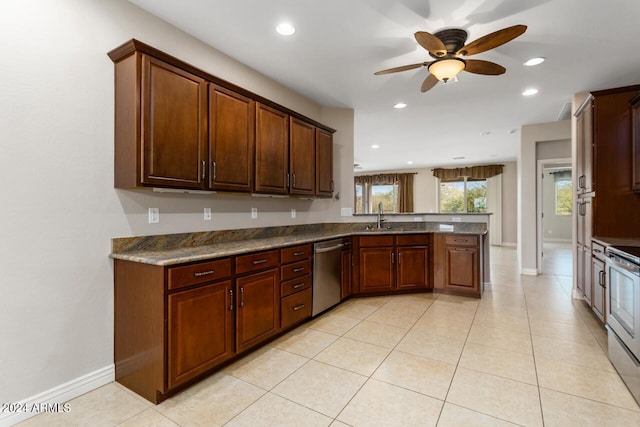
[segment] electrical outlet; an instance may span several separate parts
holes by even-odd
[[[345,217],[352,216],[352,209],[350,208],[341,208],[341,216]]]
[[[251,219],[257,219],[258,217],[258,209],[256,208],[251,208]]]
[[[150,224],[159,223],[159,208],[149,208],[148,213],[148,223]]]
[[[459,217],[454,217],[456,216],[452,217],[452,222],[461,222],[461,218]]]
[[[211,208],[204,208],[204,217],[203,217],[205,221],[211,221],[212,219],[212,217]]]
[[[296,210],[297,209],[293,208],[291,210],[291,218],[294,219],[296,218]]]

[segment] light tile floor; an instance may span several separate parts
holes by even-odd
[[[339,426],[595,426],[640,426],[640,410],[606,357],[606,331],[583,302],[570,300],[571,277],[556,264],[556,273],[534,277],[517,275],[515,249],[492,248],[492,289],[485,292],[481,300],[446,295],[426,294],[352,299],[328,313],[300,327],[156,407],[113,382],[70,402],[71,412],[64,414],[44,414],[23,422],[22,426]]]

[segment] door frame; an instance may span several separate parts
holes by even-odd
[[[537,229],[536,236],[537,243],[536,241],[537,272],[539,274],[543,274],[543,246],[544,240],[543,217],[543,177],[545,166],[551,164],[569,164],[573,175],[574,170],[571,158],[555,158],[553,159],[541,159],[537,160],[536,194],[536,225]],[[575,231],[573,226],[572,227],[572,239]]]

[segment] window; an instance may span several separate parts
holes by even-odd
[[[440,182],[439,191],[439,211],[442,213],[486,213],[487,179],[476,179],[464,177],[459,180],[455,181]]]
[[[379,204],[382,203],[383,212],[394,213],[398,213],[398,184],[355,184],[355,213],[377,213]]]
[[[568,178],[561,178],[555,180],[555,214],[558,216],[566,216],[572,214],[572,192],[573,194],[571,178]]]

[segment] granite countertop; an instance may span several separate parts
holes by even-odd
[[[625,246],[640,247],[640,238],[630,238],[608,237],[595,236],[591,239],[605,246]]]
[[[446,223],[453,229],[441,230],[440,223],[426,222],[416,222],[414,223],[386,223],[392,228],[377,230],[364,230],[368,223],[330,224],[320,224],[304,226],[270,227],[259,229],[233,230],[216,232],[188,233],[169,235],[122,238],[113,239],[111,258],[161,266],[166,266],[279,248],[283,247],[316,242],[329,239],[359,235],[407,234],[420,233],[446,233],[483,235],[487,233],[486,223]]]

